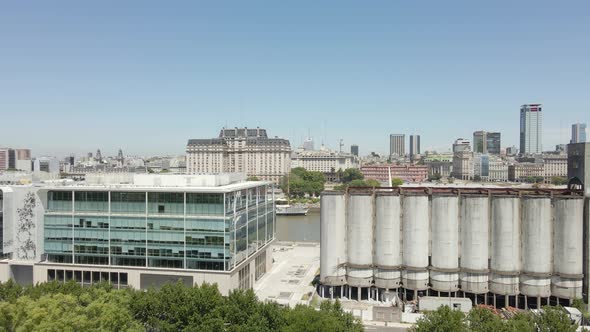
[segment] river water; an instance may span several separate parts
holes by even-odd
[[[314,242],[320,242],[320,214],[319,209],[311,209],[306,216],[276,216],[276,221],[277,225],[276,236],[278,241]]]

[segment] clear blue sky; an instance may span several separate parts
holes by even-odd
[[[358,143],[362,153],[387,151],[389,133],[422,134],[422,148],[448,149],[456,137],[471,137],[473,130],[500,130],[503,135],[503,145],[518,145],[519,106],[524,103],[544,103],[544,149],[569,141],[571,122],[590,120],[590,1],[290,1],[4,1],[0,3],[0,145],[32,148],[34,155],[80,153],[101,148],[104,154],[115,154],[119,147],[132,154],[183,154],[187,139],[215,137],[222,126],[266,127],[270,134],[289,138],[295,147],[310,130],[315,140],[336,148],[339,137],[347,144]]]

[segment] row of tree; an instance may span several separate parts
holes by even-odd
[[[424,317],[418,320],[417,324],[412,329],[413,332],[524,332],[575,332],[578,326],[572,322],[566,311],[561,307],[555,307],[547,306],[539,313],[526,312],[516,313],[512,318],[506,319],[501,318],[493,312],[485,308],[479,307],[475,307],[466,315],[460,311],[451,309],[447,306],[442,306],[435,311],[425,313]]]
[[[26,287],[22,287],[10,281],[0,285],[0,331],[289,331],[362,331],[362,325],[351,314],[343,312],[339,303],[322,302],[319,310],[301,305],[294,308],[284,308],[273,302],[265,303],[258,301],[253,291],[235,291],[226,297],[222,296],[215,285],[203,285],[199,287],[187,287],[180,283],[164,285],[160,290],[152,289],[145,291],[129,289],[115,290],[107,283],[85,288],[74,282],[63,284],[55,282]]]

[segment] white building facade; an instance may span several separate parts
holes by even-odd
[[[326,150],[319,150],[317,151],[297,151],[292,154],[291,159],[291,168],[302,167],[309,171],[316,171],[324,173],[331,173],[350,168],[359,168],[359,161],[357,157],[351,154],[344,153],[340,153],[336,151]]]
[[[278,137],[272,138],[268,137],[265,129],[258,128],[254,129],[242,128],[228,129],[222,128],[219,137],[210,139],[192,139],[188,141],[186,152],[186,162],[187,174],[198,174],[211,173],[215,174],[229,172],[245,173],[249,176],[255,176],[262,180],[278,183],[282,177],[288,173],[291,167],[290,153],[291,149],[289,141]]]

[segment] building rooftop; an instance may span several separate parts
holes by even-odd
[[[205,174],[191,175],[169,174],[112,174],[98,175],[89,179],[85,182],[63,181],[59,182],[45,183],[43,186],[48,189],[95,190],[104,190],[153,191],[175,191],[200,192],[218,193],[227,192],[250,188],[271,183],[264,181],[246,181],[246,175],[242,173],[223,173],[219,174]]]

